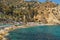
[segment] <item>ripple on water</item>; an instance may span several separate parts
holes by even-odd
[[[60,25],[57,25],[53,26],[39,26],[28,28],[17,29],[9,32],[9,35],[7,36],[6,37],[11,40],[60,40],[60,30],[59,32],[60,28]]]

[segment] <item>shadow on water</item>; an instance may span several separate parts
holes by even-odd
[[[60,36],[57,36],[53,34],[48,32],[47,30],[50,29],[47,27],[35,27],[33,28],[29,28],[19,29],[9,32],[10,34],[6,37],[10,40],[60,40]],[[56,28],[54,29],[53,27],[54,31]],[[47,29],[47,28],[48,28],[49,29]]]

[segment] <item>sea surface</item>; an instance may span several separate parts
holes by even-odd
[[[56,25],[50,26],[51,25],[47,26],[37,26],[26,28],[18,29],[11,31],[10,31],[8,36],[5,37],[8,38],[8,40],[60,40],[60,25]]]
[[[9,27],[14,25],[12,24],[0,24],[0,29],[4,29],[5,27]]]

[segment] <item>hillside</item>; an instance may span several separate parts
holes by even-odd
[[[40,3],[42,2],[31,1],[17,0],[1,0],[0,3],[0,22],[7,22],[7,23],[15,21],[16,22],[25,22],[23,23],[32,22],[37,22],[41,24],[60,24],[60,17],[59,19],[60,16],[60,12],[59,14],[60,8],[59,10],[60,6],[55,3],[48,1],[49,2]],[[9,20],[10,20],[10,21],[9,22]]]

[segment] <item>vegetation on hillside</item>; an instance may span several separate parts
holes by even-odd
[[[35,22],[34,17],[35,16],[38,14],[38,10],[41,6],[41,10],[43,6],[44,8],[47,4],[48,6],[48,2],[40,3],[42,2],[32,1],[26,1],[14,0],[1,0],[0,3],[0,19],[2,19],[8,20],[8,19],[13,21],[20,22],[21,21],[26,23],[29,22]],[[50,7],[55,7],[56,5],[51,2],[49,6]],[[51,5],[53,6],[50,6]],[[2,21],[3,20],[1,20],[1,21]]]

